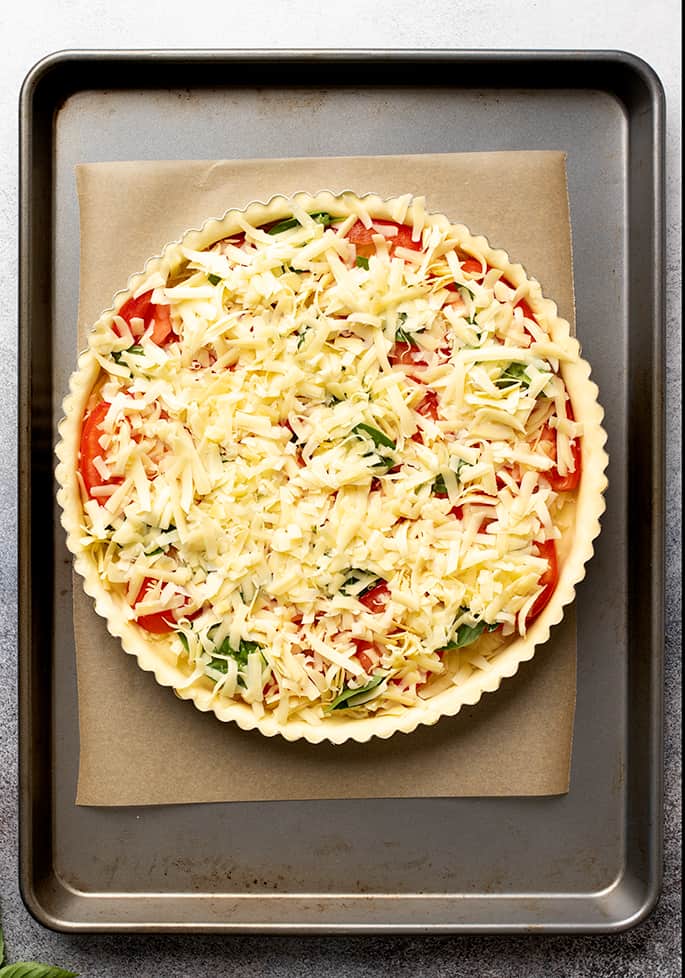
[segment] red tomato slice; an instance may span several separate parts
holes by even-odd
[[[151,306],[152,310],[151,322],[154,324],[151,337],[153,342],[162,347],[173,331],[169,305],[156,304]]]
[[[548,566],[539,579],[539,583],[543,586],[543,590],[532,606],[526,618],[526,625],[530,625],[543,610],[549,602],[556,587],[558,579],[558,566],[556,548],[553,539],[536,545],[539,556],[547,560]]]
[[[131,320],[135,318],[140,319],[146,324],[150,315],[152,291],[151,290],[137,297],[130,297],[123,305],[117,314],[126,321],[131,329],[132,335],[136,338],[140,338],[145,329],[138,329],[134,330],[131,324]],[[113,328],[117,335],[121,335],[118,330],[115,323]]]
[[[118,315],[122,317],[128,324],[134,339],[140,339],[145,331],[153,323],[152,340],[158,345],[162,346],[173,332],[169,305],[151,303],[152,290],[139,296],[129,298],[120,309]],[[114,322],[111,327],[118,336],[122,335]],[[139,324],[133,325],[132,319],[143,320],[142,329]]]
[[[576,490],[580,482],[582,463],[580,441],[577,437],[571,444],[571,452],[574,464],[574,470],[562,476],[559,472],[557,466],[547,471],[545,475],[554,491],[559,492]],[[547,424],[543,430],[540,441],[545,452],[556,461],[557,457],[557,438],[556,431]],[[567,402],[567,415],[570,420],[575,420],[571,404]]]
[[[410,366],[428,366],[428,351],[407,342],[400,342],[394,344],[388,355],[389,362],[393,366],[399,365]]]
[[[421,415],[434,421],[439,420],[438,405],[438,395],[436,391],[428,388],[422,400],[415,409]]]
[[[385,581],[382,581],[372,588],[358,599],[371,613],[380,613],[384,611],[387,599],[390,597],[390,591]]]
[[[529,319],[537,323],[537,319],[527,300],[522,298],[515,304],[514,308],[520,308],[525,318]],[[507,279],[502,276],[501,280],[505,285],[513,290],[517,287]],[[524,325],[524,329],[533,340],[534,338],[532,334]]]
[[[172,612],[166,611],[140,616],[137,620],[137,624],[146,630],[154,634],[167,634],[176,630],[176,626]],[[145,578],[134,603],[134,607],[143,600],[145,594],[149,587],[155,584],[154,579],[149,578]],[[199,615],[201,609],[199,609],[187,617],[191,620]]]
[[[461,261],[462,271],[470,275],[481,277],[483,277],[484,272],[481,264],[478,260],[468,257]],[[489,266],[486,266],[486,271],[489,271]]]
[[[352,641],[356,648],[356,655],[362,667],[367,673],[373,668],[375,660],[370,657],[368,652],[372,650],[377,653],[376,647],[373,643],[353,637]]]
[[[357,221],[350,229],[347,234],[347,239],[355,245],[359,257],[369,257],[375,253],[375,246],[372,239],[375,234],[382,233],[381,228],[394,228],[398,230],[396,234],[386,238],[389,252],[392,256],[398,247],[418,251],[422,248],[421,240],[412,241],[412,228],[407,225],[380,220],[374,220],[373,225],[367,229],[361,221]]]
[[[110,402],[100,401],[84,418],[82,425],[80,445],[79,470],[89,496],[98,500],[101,504],[105,501],[104,497],[93,497],[92,490],[94,486],[122,484],[121,478],[114,478],[104,482],[94,463],[94,459],[98,456],[102,456],[103,452],[99,440],[103,433],[102,424],[110,406]]]

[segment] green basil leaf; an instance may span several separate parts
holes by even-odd
[[[395,335],[395,343],[402,343],[416,347],[418,347],[418,344],[413,334],[405,331],[402,327],[397,327]]]
[[[490,632],[495,630],[499,627],[498,623],[489,624],[481,620],[473,626],[463,624],[459,626],[453,639],[445,646],[437,651],[441,652],[460,649],[472,644],[480,638],[484,631]]]
[[[177,630],[177,634],[182,645],[187,653],[189,652],[189,645],[187,637],[183,632]]]
[[[352,569],[344,582],[340,587],[341,593],[359,598],[366,594],[380,583],[384,579],[367,571],[356,569]],[[366,581],[365,585],[357,592],[352,595],[350,595],[349,589],[355,585],[360,583]]]
[[[376,446],[383,446],[396,451],[396,444],[386,435],[378,429],[365,423],[360,423],[351,430],[355,434],[362,432],[369,436],[373,441]]]
[[[215,286],[219,284],[222,280],[220,276],[213,274],[208,274],[208,279],[211,284]]]
[[[268,229],[266,233],[270,235],[275,235],[287,230],[291,229],[299,225],[298,219],[291,217],[278,222]]]
[[[144,354],[144,350],[142,346],[138,344],[134,344],[123,351],[112,352],[112,357],[118,365],[119,364],[124,353],[136,355],[140,355]]]
[[[499,378],[495,381],[495,385],[500,388],[504,389],[517,383],[521,383],[525,387],[530,386],[530,379],[527,373],[526,365],[519,362],[511,362],[502,372]]]
[[[444,497],[448,496],[443,474],[438,474],[432,484],[431,493],[439,497]],[[458,481],[461,469],[467,464],[463,459],[459,459],[457,463],[457,468],[453,469]]]
[[[278,222],[267,231],[267,234],[274,235],[293,228],[299,225],[299,221],[295,217],[291,217]],[[323,225],[326,227],[340,219],[336,218],[326,212],[316,212],[309,215],[315,222]]]
[[[237,650],[231,646],[228,637],[225,637],[221,645],[215,648],[216,656],[213,656],[208,665],[212,668],[224,674],[228,671],[226,656],[235,659],[239,666],[246,667],[249,655],[255,652],[261,652],[262,648],[258,643],[241,639]],[[208,633],[211,640],[218,626],[213,626]]]
[[[448,494],[443,475],[439,474],[433,481],[431,489],[431,493],[439,497],[446,497]]]
[[[366,270],[370,269],[369,268],[369,258],[362,256],[358,256],[355,261],[356,267],[360,267]]]
[[[345,686],[341,693],[337,697],[324,707],[325,712],[350,708],[355,704],[349,702],[355,700],[359,697],[376,689],[387,678],[385,674],[377,674],[369,683],[362,687],[356,689]]]
[[[0,978],[77,978],[77,973],[53,966],[41,963],[33,962],[17,962],[0,968]]]

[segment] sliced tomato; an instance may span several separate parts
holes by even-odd
[[[422,400],[414,410],[421,415],[434,421],[439,420],[438,405],[438,397],[437,392],[432,389],[428,389]],[[419,443],[423,443],[423,435],[420,428],[410,438]]]
[[[571,444],[571,452],[574,464],[574,470],[561,476],[556,465],[544,474],[554,491],[559,492],[576,490],[580,482],[582,462],[580,439],[576,437]],[[540,441],[543,451],[556,461],[557,457],[557,432],[548,423],[543,430]],[[575,420],[571,404],[567,402],[567,415],[570,420]]]
[[[83,421],[80,440],[79,469],[86,489],[90,498],[97,498],[101,504],[105,501],[103,497],[93,497],[92,490],[94,486],[121,484],[122,478],[113,478],[104,482],[94,463],[95,458],[103,455],[103,450],[100,444],[100,439],[103,434],[102,424],[111,404],[105,401],[101,401],[86,415]]]
[[[152,290],[136,297],[130,297],[122,306],[117,314],[128,323],[132,330],[132,334],[137,338],[142,335],[142,331],[133,332],[131,325],[131,320],[135,318],[147,321],[150,315]],[[114,324],[115,333],[118,332]]]
[[[461,262],[461,268],[463,272],[473,276],[483,277],[484,273],[481,262],[471,257],[465,257]],[[490,270],[490,267],[486,265],[486,272]]]
[[[372,588],[359,598],[360,603],[373,613],[382,613],[385,609],[386,603],[390,595],[390,591],[385,581],[382,581]]]
[[[373,242],[373,235],[383,233],[383,229],[396,229],[397,233],[386,237],[389,252],[392,256],[397,248],[404,248],[420,252],[422,245],[421,240],[416,241],[412,240],[412,228],[407,225],[380,220],[375,220],[370,228],[366,228],[361,221],[357,221],[350,229],[347,234],[348,240],[356,246],[356,252],[358,257],[369,257],[375,253],[375,246]]]
[[[153,324],[152,340],[158,345],[162,346],[173,332],[169,305],[152,303],[151,298],[154,292],[151,290],[139,296],[129,298],[123,305],[117,314],[128,323],[133,339],[140,339],[145,331]],[[112,326],[114,332],[121,336],[115,321]],[[133,323],[133,319],[142,321],[142,328],[139,322]]]
[[[526,618],[526,625],[530,625],[539,615],[548,604],[555,590],[558,580],[558,564],[555,544],[553,540],[549,540],[543,543],[536,543],[539,557],[547,560],[548,566],[539,579],[539,583],[543,586],[543,590],[532,606]]]
[[[153,323],[153,328],[151,336],[153,342],[162,347],[173,331],[169,305],[156,304],[152,306],[153,311],[151,319]]]
[[[176,630],[176,624],[174,621],[174,615],[169,611],[165,611],[141,616],[137,618],[137,624],[149,632],[156,634],[167,634]],[[134,603],[134,607],[142,601],[148,589],[156,583],[153,578],[145,578],[142,584]],[[200,614],[201,609],[199,609],[186,617],[191,620]]]
[[[439,420],[438,405],[439,401],[437,392],[429,387],[420,402],[415,409],[421,415],[434,421]]]
[[[370,657],[369,652],[373,650],[378,658],[378,651],[376,647],[373,643],[353,637],[352,642],[356,648],[356,655],[363,669],[368,673],[373,667],[376,660]]]
[[[389,362],[393,366],[399,365],[408,366],[428,366],[429,352],[408,342],[399,342],[394,344],[388,355]]]

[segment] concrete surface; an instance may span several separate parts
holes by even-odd
[[[298,0],[255,0],[241,5],[230,0],[207,0],[202,4],[91,0],[26,0],[3,5],[0,22],[4,51],[0,64],[0,358],[3,374],[0,396],[0,745],[0,910],[9,960],[38,959],[68,967],[89,978],[182,978],[199,975],[270,976],[477,976],[481,978],[576,976],[662,977],[680,975],[680,587],[681,526],[680,521],[680,87],[681,83],[680,16],[676,0],[606,0],[602,4],[581,0],[572,5],[563,0],[461,0],[418,4],[403,0],[349,0],[344,4]],[[661,78],[667,94],[667,252],[668,256],[667,407],[669,422],[668,477],[668,591],[667,595],[665,873],[663,896],[648,921],[626,934],[607,937],[328,938],[73,936],[51,933],[33,921],[22,904],[17,887],[16,824],[16,406],[17,96],[26,71],[45,54],[64,48],[223,47],[613,48],[631,51],[649,61]]]

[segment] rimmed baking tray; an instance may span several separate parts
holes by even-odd
[[[657,902],[661,869],[662,567],[663,91],[650,67],[621,52],[284,52],[61,52],[40,62],[27,76],[21,95],[20,372],[20,881],[25,903],[41,923],[59,930],[360,932],[615,931],[639,922]],[[74,804],[78,749],[70,564],[54,503],[53,450],[62,397],[73,365],[73,327],[77,311],[79,242],[73,164],[97,160],[349,155],[467,151],[495,149],[563,149],[568,155],[578,332],[607,412],[610,485],[602,535],[578,600],[578,697],[571,788],[568,796],[539,798],[467,798],[241,803],[145,808],[77,808]]]

